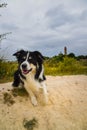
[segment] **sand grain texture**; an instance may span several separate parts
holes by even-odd
[[[76,76],[47,76],[47,82],[49,97],[49,101],[47,106],[43,105],[40,98],[38,99],[39,103],[37,107],[32,106],[30,100],[26,94],[26,96],[22,96],[18,95],[14,97],[13,95],[12,96],[13,101],[14,99],[14,103],[12,104],[8,104],[4,102],[4,93],[7,92],[8,94],[12,94],[9,90],[12,90],[11,83],[0,84],[0,130],[29,130],[29,128],[25,128],[23,122],[25,120],[31,120],[34,118],[37,120],[38,124],[38,126],[33,128],[32,130],[87,130],[87,76],[83,75],[78,75]]]

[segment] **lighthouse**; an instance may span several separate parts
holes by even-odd
[[[64,55],[67,55],[67,47],[65,45],[64,50]]]

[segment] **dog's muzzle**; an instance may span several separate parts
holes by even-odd
[[[27,74],[32,71],[32,68],[28,69],[27,64],[22,64],[21,66],[23,74]]]

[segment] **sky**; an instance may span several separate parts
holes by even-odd
[[[61,51],[63,54],[64,50],[65,45],[66,46],[69,54],[70,53],[72,52],[76,55],[87,55],[87,0],[0,0],[0,3],[6,2],[8,4],[6,8],[0,8],[0,34],[7,32],[13,32],[5,37],[7,38],[1,41],[3,42],[0,42],[0,55],[3,54],[9,59],[13,59],[13,58],[12,54],[21,49],[32,51],[38,50],[39,51],[45,56],[47,56],[51,57],[55,55],[58,55]]]

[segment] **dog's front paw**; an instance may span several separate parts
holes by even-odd
[[[36,99],[37,98],[33,96],[31,99],[32,104],[35,106],[39,105],[38,104]]]

